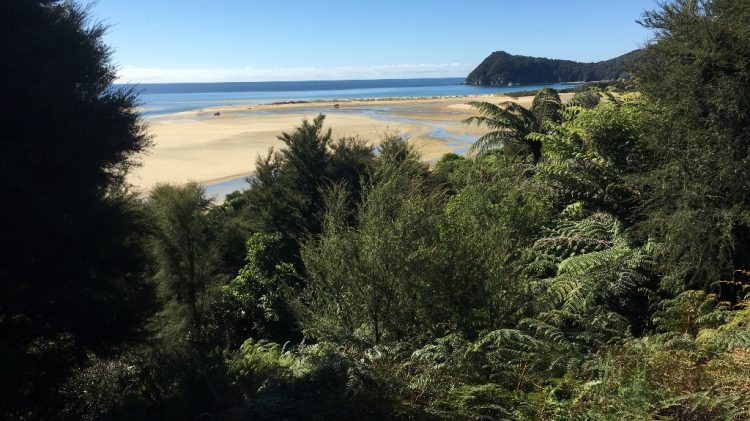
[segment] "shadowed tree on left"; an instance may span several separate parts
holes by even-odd
[[[0,271],[0,353],[4,373],[0,382],[0,419],[44,418],[43,410],[54,411],[56,386],[89,353],[104,354],[137,337],[153,294],[142,281],[145,262],[142,243],[142,207],[124,188],[123,178],[136,155],[150,144],[136,108],[135,92],[112,87],[116,74],[109,49],[101,40],[106,28],[89,20],[87,10],[74,3],[46,0],[7,0],[0,3],[0,146],[0,181],[2,185]]]

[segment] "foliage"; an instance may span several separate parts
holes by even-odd
[[[667,247],[660,248],[660,262],[670,281],[668,286],[672,292],[680,292],[684,286],[702,288],[719,279],[731,279],[737,270],[746,270],[750,264],[748,216],[750,170],[748,145],[750,141],[750,83],[750,4],[746,1],[717,0],[711,1],[681,0],[665,4],[659,10],[644,13],[643,24],[654,31],[656,39],[645,49],[643,61],[634,70],[640,91],[655,104],[645,143],[650,158],[645,168],[632,178],[644,195],[641,213],[643,231]]]
[[[317,232],[315,216],[321,203],[319,188],[323,183],[328,160],[328,147],[332,138],[331,129],[323,130],[324,115],[320,115],[311,122],[306,120],[292,132],[284,132],[278,137],[287,147],[279,152],[270,151],[266,157],[259,157],[256,163],[256,175],[251,181],[251,188],[247,193],[249,202],[248,211],[258,219],[259,228],[284,233],[293,239],[299,239],[308,231]]]
[[[554,277],[545,280],[536,287],[544,289],[547,303],[574,312],[585,312],[593,307],[607,303],[622,297],[642,286],[646,283],[649,263],[648,249],[633,247],[623,232],[620,223],[608,214],[596,213],[580,220],[568,221],[562,220],[549,235],[537,241],[534,247],[539,254],[532,267],[535,271],[544,273],[551,265],[554,269]]]
[[[374,185],[365,191],[362,204],[357,210],[355,227],[346,223],[346,192],[340,187],[333,187],[327,198],[327,212],[324,220],[324,233],[320,240],[308,244],[301,252],[308,275],[308,282],[297,304],[304,330],[315,337],[360,340],[378,343],[386,337],[397,338],[415,330],[414,322],[405,325],[401,322],[410,317],[420,318],[415,314],[408,314],[412,309],[421,307],[414,300],[426,299],[419,291],[430,287],[423,283],[422,272],[428,260],[431,245],[437,241],[437,231],[432,221],[439,211],[442,198],[440,192],[429,192],[420,173],[423,168],[418,156],[409,149],[400,149],[396,144],[387,143],[372,177]]]
[[[154,218],[155,231],[152,246],[157,270],[155,277],[166,304],[165,311],[177,313],[170,316],[170,321],[181,320],[185,321],[185,326],[173,326],[179,330],[193,331],[191,335],[196,335],[206,313],[211,287],[210,279],[213,263],[209,253],[207,214],[210,201],[205,198],[203,189],[197,183],[190,183],[182,187],[162,184],[153,188],[148,205]]]
[[[545,145],[546,160],[536,168],[539,174],[554,191],[553,200],[563,205],[581,202],[594,209],[600,209],[616,216],[627,224],[631,223],[640,199],[639,189],[629,181],[629,177],[638,171],[646,158],[641,139],[642,135],[643,116],[648,112],[648,106],[636,95],[625,95],[621,103],[607,102],[592,109],[566,104],[565,121],[550,135],[536,134]]]
[[[293,132],[283,132],[279,138],[286,147],[280,151],[271,151],[264,157],[258,157],[256,164],[256,174],[250,181],[251,187],[246,193],[245,218],[251,221],[251,227],[261,231],[282,233],[288,241],[290,255],[283,256],[286,261],[295,260],[298,244],[309,234],[320,233],[320,216],[323,206],[322,190],[331,183],[345,183],[349,190],[352,200],[357,200],[360,194],[361,177],[368,172],[374,158],[373,149],[364,141],[357,138],[344,138],[333,140],[331,129],[323,130],[325,116],[320,114],[311,122],[304,120]]]
[[[0,176],[3,180],[2,243],[0,250],[0,357],[4,373],[0,382],[0,417],[8,419],[54,417],[57,404],[56,389],[70,370],[78,366],[89,352],[104,355],[141,338],[154,300],[145,275],[144,230],[142,206],[122,185],[122,174],[135,163],[134,156],[149,145],[133,91],[112,88],[116,75],[109,48],[102,42],[106,27],[90,20],[87,10],[73,2],[11,0],[0,3],[0,49],[4,61],[0,69]]]
[[[465,120],[464,124],[473,124],[484,125],[493,130],[478,138],[471,148],[481,153],[486,152],[494,148],[501,148],[507,154],[512,154],[512,150],[508,148],[513,145],[524,147],[524,152],[532,154],[534,163],[538,163],[542,157],[542,144],[540,140],[529,135],[536,133],[542,133],[549,134],[553,124],[559,122],[561,115],[562,104],[558,94],[554,89],[545,88],[536,93],[531,107],[527,109],[512,101],[507,101],[498,105],[488,102],[470,102],[469,104],[483,114],[482,116],[474,116]]]
[[[147,144],[131,93],[112,90],[113,72],[99,26],[87,24],[84,11],[69,3],[11,1],[0,4],[1,31],[21,34],[21,44],[0,40],[11,61],[0,70],[0,88],[30,112],[43,112],[46,125],[20,126],[28,117],[13,107],[0,117],[6,123],[1,170],[9,187],[7,243],[1,258],[0,356],[4,364],[0,412],[6,419],[303,419],[738,420],[750,418],[750,240],[748,192],[748,1],[674,0],[643,16],[657,38],[640,53],[632,85],[639,93],[589,87],[564,104],[554,90],[540,90],[529,110],[514,104],[473,103],[482,115],[468,119],[490,127],[473,156],[445,155],[431,168],[405,138],[389,133],[376,150],[360,137],[333,138],[321,115],[279,136],[285,147],[260,158],[248,191],[231,194],[221,205],[208,201],[197,183],[157,186],[145,200],[133,196],[121,182],[134,154]],[[57,177],[28,170],[37,156]],[[60,72],[53,75],[37,60],[48,55]]]
[[[569,102],[569,105],[579,106],[587,109],[591,109],[596,107],[600,103],[601,99],[601,95],[596,88],[589,88],[589,89],[577,91],[574,95]]]
[[[748,386],[747,363],[748,343],[741,340],[730,345],[720,340],[714,341],[715,337],[738,339],[747,334],[747,328],[736,329],[731,319],[746,318],[745,309],[731,314],[727,303],[718,303],[715,298],[700,291],[687,291],[673,299],[662,302],[654,321],[659,327],[661,333],[641,338],[627,340],[612,347],[590,363],[585,372],[593,378],[573,397],[571,410],[596,418],[619,417],[633,417],[639,419],[667,418],[672,419],[742,419],[748,416],[746,391]],[[716,335],[717,329],[725,332],[732,331],[728,336]],[[728,365],[734,367],[727,372]]]
[[[254,396],[272,376],[280,376],[280,372],[293,366],[296,362],[293,355],[275,343],[264,341],[255,342],[251,339],[247,339],[240,348],[239,355],[231,361],[229,367],[230,373],[234,378],[234,386],[242,391],[244,395]]]
[[[238,276],[226,285],[222,286],[217,298],[212,307],[207,329],[212,342],[221,343],[230,348],[238,346],[248,337],[267,338],[278,340],[292,339],[296,327],[285,300],[285,295],[297,287],[298,278],[292,264],[279,262],[283,244],[282,236],[278,234],[255,233],[247,240],[246,264],[239,272]]]

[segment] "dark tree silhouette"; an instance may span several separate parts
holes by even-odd
[[[33,403],[41,409],[59,380],[88,352],[103,352],[133,336],[149,292],[140,283],[139,268],[143,268],[138,239],[138,205],[122,188],[123,175],[133,163],[132,157],[150,143],[136,109],[135,93],[112,88],[116,69],[110,59],[110,50],[101,39],[106,27],[89,21],[87,10],[71,2],[9,0],[0,2],[0,116],[0,179],[3,185],[2,242],[0,253],[0,356],[3,366],[0,414],[10,418],[42,416],[22,409]]]

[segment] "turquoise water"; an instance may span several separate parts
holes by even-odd
[[[153,116],[219,106],[248,105],[277,102],[348,99],[421,97],[478,95],[540,89],[546,85],[557,89],[570,88],[572,84],[532,85],[523,85],[507,87],[484,87],[463,85],[463,78],[438,78],[434,79],[405,79],[326,81],[280,82],[187,83],[167,84],[148,84],[132,85],[138,93],[144,116]]]

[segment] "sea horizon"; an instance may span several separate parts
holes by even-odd
[[[284,80],[248,81],[186,82],[147,82],[125,83],[115,83],[114,87],[145,87],[148,93],[205,92],[237,91],[252,86],[251,91],[258,90],[277,90],[284,87],[291,91],[309,89],[316,85],[323,86],[328,85],[333,86],[344,83],[367,85],[374,87],[380,87],[391,86],[395,83],[404,86],[430,86],[436,83],[443,84],[463,85],[466,77],[436,77],[430,78],[416,77],[412,78],[334,79]]]
[[[125,84],[114,84],[115,88],[133,89],[137,92],[143,116],[149,117],[213,107],[241,105],[255,105],[279,102],[389,98],[452,97],[483,95],[541,89],[546,86],[560,89],[568,87],[576,83],[539,84],[504,86],[487,86],[465,85],[462,77],[444,78],[368,79],[289,81],[239,82],[194,82]]]

